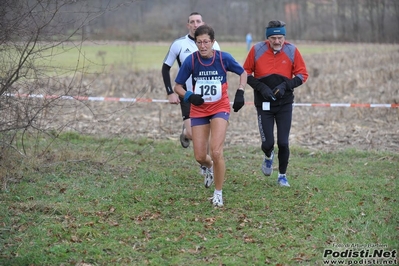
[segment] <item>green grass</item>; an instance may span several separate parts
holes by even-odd
[[[71,46],[65,45],[48,50],[42,54],[41,64],[45,65],[51,72],[59,71],[63,73],[68,72],[73,72],[77,69],[86,73],[96,73],[105,71],[107,72],[112,71],[120,67],[139,70],[161,69],[162,63],[168,51],[170,43],[149,43],[143,44],[139,43],[125,44],[114,44],[109,44],[87,45],[79,46]],[[325,53],[348,49],[354,46],[340,46],[320,44],[321,45],[311,44],[297,44],[298,48],[300,49],[302,54]],[[247,55],[245,43],[241,45],[236,43],[220,43],[222,50],[230,53],[235,57],[238,62],[243,63]]]
[[[76,265],[81,262],[90,265],[280,265],[323,265],[323,250],[340,244],[383,244],[390,250],[398,248],[398,181],[397,170],[399,154],[350,150],[338,152],[313,152],[297,147],[292,147],[288,172],[291,188],[281,188],[276,185],[276,170],[272,177],[264,177],[260,170],[262,155],[258,147],[237,146],[225,148],[227,179],[223,189],[225,208],[214,209],[207,199],[213,192],[213,188],[205,190],[198,166],[193,157],[192,148],[183,149],[174,141],[95,139],[74,134],[63,134],[60,139],[68,142],[69,150],[54,147],[48,154],[49,159],[38,167],[26,167],[21,181],[9,184],[9,191],[0,193],[0,265]],[[95,149],[96,154],[86,155]]]
[[[133,44],[129,45],[107,44],[100,44],[96,45],[86,45],[79,47],[65,46],[52,49],[47,51],[43,56],[46,60],[41,62],[48,67],[58,69],[68,69],[72,71],[77,69],[86,73],[96,73],[105,71],[107,72],[119,67],[138,69],[143,70],[156,68],[160,69],[162,65],[162,62],[167,52],[168,47],[157,45],[141,45]]]

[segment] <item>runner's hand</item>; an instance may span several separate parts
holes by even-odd
[[[282,98],[284,94],[286,89],[287,89],[286,82],[282,82],[282,83],[275,87],[273,91],[273,94],[278,98]]]
[[[266,85],[262,83],[261,89],[259,91],[265,100],[271,100],[275,101],[277,99],[274,96],[273,91]]]
[[[247,81],[248,83],[253,89],[261,94],[265,100],[271,100],[275,101],[276,100],[272,91],[267,85],[261,82],[257,79],[255,78],[251,75],[249,75]]]
[[[204,102],[204,98],[203,100],[202,95],[194,94],[193,92],[189,91],[187,91],[184,96],[184,100],[185,102],[189,102],[195,105],[196,106],[202,105]]]
[[[238,89],[236,92],[233,105],[234,112],[238,112],[244,105],[245,104],[244,95],[244,90]]]
[[[179,96],[175,93],[170,94],[168,96],[168,100],[170,104],[179,104],[180,102]]]
[[[194,94],[192,94],[188,99],[190,103],[194,104],[196,106],[202,105],[204,102],[204,98],[203,100],[202,95]]]

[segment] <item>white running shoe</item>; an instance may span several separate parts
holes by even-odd
[[[205,166],[201,166],[200,164],[200,173],[201,175],[205,175],[206,171],[206,167]]]
[[[212,184],[214,180],[213,171],[213,166],[210,168],[204,167],[206,166],[201,166],[201,170],[204,176],[204,182],[205,188],[209,188]]]
[[[223,201],[222,194],[218,194],[214,193],[213,197],[210,198],[211,202],[214,205],[212,206],[219,207],[223,207]]]
[[[183,148],[188,148],[190,144],[190,140],[188,139],[184,133],[185,127],[183,123],[182,131],[180,135],[180,142]]]

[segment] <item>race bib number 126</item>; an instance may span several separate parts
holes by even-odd
[[[197,80],[195,87],[195,94],[198,94],[203,95],[203,98],[205,102],[215,102],[221,99],[222,93],[222,89],[221,82],[218,80]]]

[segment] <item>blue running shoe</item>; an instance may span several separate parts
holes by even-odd
[[[286,187],[290,187],[290,186],[287,179],[285,174],[279,174],[278,177],[278,184],[281,186]]]
[[[274,152],[273,150],[270,156],[271,157],[266,157],[266,155],[261,168],[264,175],[269,176],[271,175],[273,171],[273,166]]]

